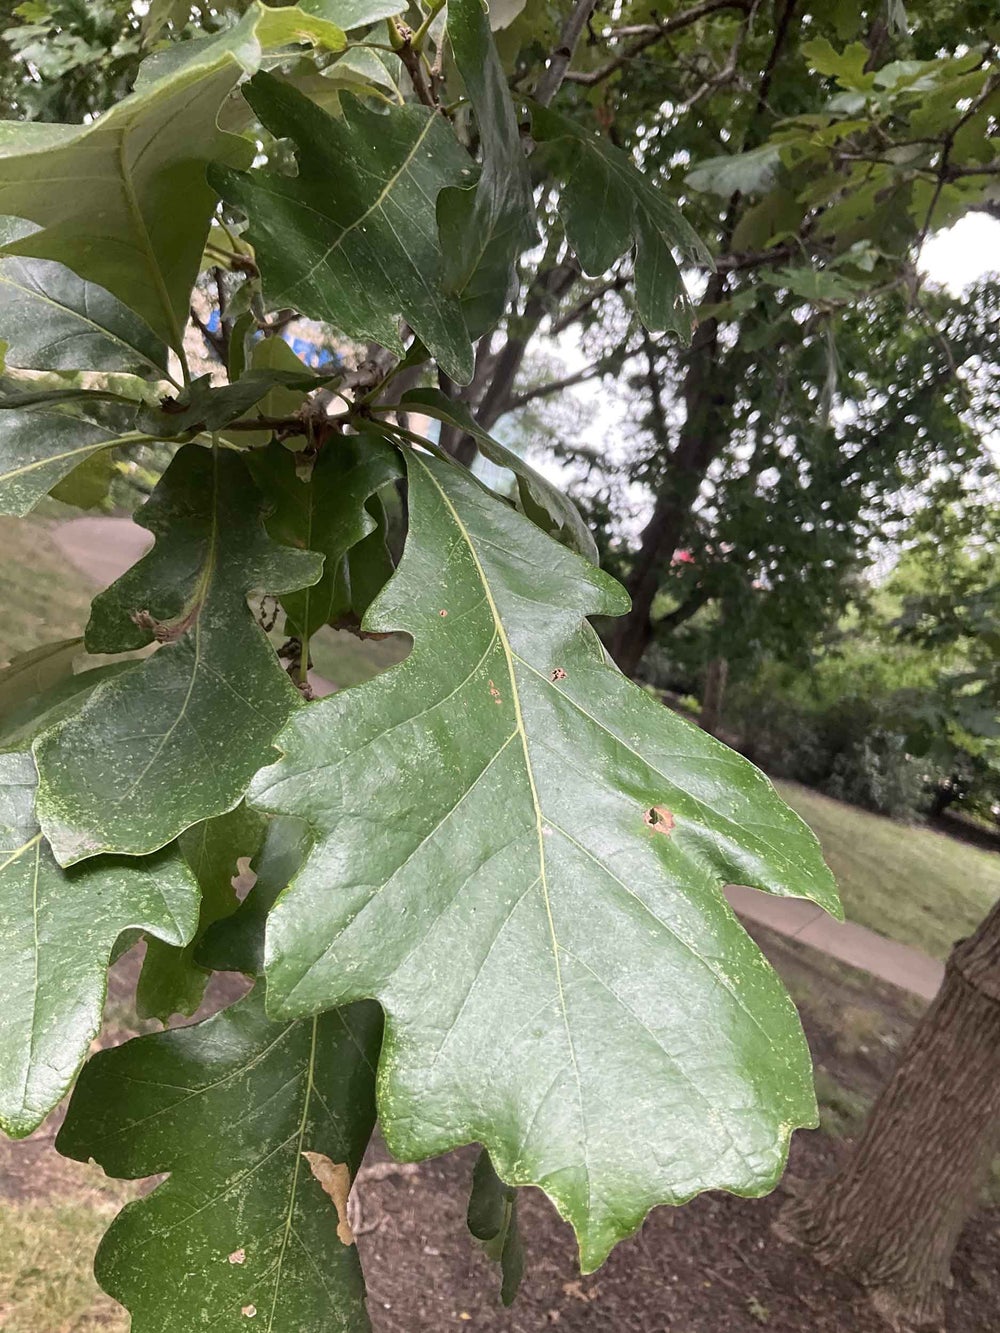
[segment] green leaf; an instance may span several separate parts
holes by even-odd
[[[575,122],[544,107],[532,105],[533,137],[552,146],[563,175],[559,207],[568,240],[587,275],[600,276],[635,242],[637,249],[635,268],[636,302],[641,321],[651,330],[671,329],[688,338],[692,325],[692,307],[671,250],[677,249],[694,261],[712,267],[711,255],[664,191],[634,166],[629,156],[604,137],[591,133]]]
[[[233,808],[268,755],[273,738],[300,699],[245,601],[250,589],[282,593],[315,581],[321,573],[321,556],[278,546],[267,537],[261,521],[261,499],[238,453],[189,445],[180,450],[137,520],[158,537],[154,549],[94,602],[85,640],[91,652],[127,652],[159,639],[163,646],[139,668],[99,687],[75,714],[35,741],[40,777],[38,804],[40,820],[60,862],[68,865],[104,850],[140,854],[157,849],[195,823]]]
[[[67,391],[64,395],[54,394],[54,400],[21,407],[5,407],[0,401],[0,513],[21,517],[30,512],[48,492],[77,467],[101,450],[148,439],[147,434],[129,429],[136,417],[136,407],[83,400],[80,394]]]
[[[402,475],[396,451],[384,440],[371,434],[334,437],[322,449],[307,480],[297,474],[295,457],[278,444],[249,456],[250,469],[262,491],[271,498],[274,507],[266,523],[272,537],[285,545],[320,552],[324,558],[322,579],[300,592],[288,594],[282,599],[290,633],[307,640],[323,625],[343,618],[353,610],[346,560],[348,551],[376,529],[376,521],[364,506],[369,498]]]
[[[298,371],[283,366],[276,368],[252,368],[245,371],[234,383],[215,386],[207,374],[194,381],[174,400],[163,405],[162,411],[144,414],[141,424],[160,439],[200,432],[219,432],[232,422],[248,414],[265,415],[263,405],[268,396],[277,390],[299,391],[300,396],[319,388],[326,380],[310,372],[300,361]],[[254,432],[248,432],[246,440],[240,443],[253,444],[261,438]]]
[[[140,1017],[156,1017],[165,1023],[174,1014],[192,1015],[202,1003],[209,971],[195,963],[195,953],[202,938],[211,925],[233,913],[239,904],[231,882],[238,873],[238,860],[256,855],[264,836],[266,821],[242,803],[232,811],[202,822],[185,831],[178,840],[178,847],[201,888],[201,904],[197,928],[190,940],[180,948],[155,940],[148,941],[136,995],[136,1007]]]
[[[381,19],[392,17],[405,11],[407,5],[399,0],[300,0],[300,8],[305,12],[334,22],[347,31],[367,26]]]
[[[442,188],[466,183],[474,164],[455,139],[443,117],[424,106],[406,105],[375,111],[348,96],[343,99],[343,118],[330,116],[292,86],[261,73],[243,91],[263,125],[277,137],[292,140],[299,171],[295,177],[264,169],[242,174],[223,167],[213,168],[209,178],[228,203],[245,210],[267,300],[274,306],[290,306],[311,317],[330,322],[350,338],[376,342],[401,356],[404,351],[396,316],[403,316],[453,379],[466,384],[472,376],[472,349],[459,300],[442,289],[443,259],[434,212],[435,201]]]
[[[213,970],[242,972],[252,976],[262,975],[264,968],[264,944],[266,919],[278,896],[286,888],[305,860],[311,841],[307,828],[300,820],[275,817],[268,820],[263,846],[250,865],[256,876],[254,886],[236,912],[210,926],[197,948],[196,955],[198,963]]]
[[[0,338],[7,341],[7,364],[30,369],[120,371],[159,378],[166,372],[167,348],[140,319],[102,288],[80,278],[64,265],[40,258],[0,257]],[[0,246],[34,232],[32,225],[17,219],[0,219]]]
[[[488,1257],[501,1266],[501,1300],[505,1307],[512,1305],[524,1275],[525,1261],[523,1245],[518,1225],[516,1189],[506,1185],[496,1174],[487,1151],[482,1150],[475,1166],[466,1222],[472,1235],[481,1242]]]
[[[852,43],[841,53],[837,52],[827,38],[817,38],[802,44],[801,53],[812,69],[821,74],[834,77],[842,88],[853,90],[869,91],[875,87],[875,72],[865,72],[865,68],[871,56],[871,52],[867,44],[860,41]]]
[[[49,494],[61,503],[87,510],[96,508],[107,502],[112,482],[119,467],[113,449],[105,449],[90,455],[52,488]]]
[[[177,352],[182,349],[190,297],[216,201],[204,175],[211,161],[242,167],[253,158],[253,145],[218,128],[217,115],[242,76],[258,69],[264,48],[305,40],[343,50],[345,34],[333,24],[294,7],[272,8],[255,2],[235,27],[206,40],[174,43],[144,63],[133,94],[90,123],[82,126],[0,122],[0,212],[35,221],[43,229],[6,247],[8,253],[60,261],[84,279],[104,287],[138,315]]]
[[[766,143],[760,147],[745,152],[708,159],[696,164],[687,174],[687,184],[693,190],[715,194],[727,198],[736,192],[749,195],[761,194],[775,186],[781,163],[781,143]]]
[[[0,1031],[0,1127],[17,1138],[31,1133],[68,1090],[100,1026],[109,957],[117,937],[129,927],[139,927],[175,944],[184,943],[195,930],[198,907],[198,887],[173,848],[143,860],[103,857],[70,872],[60,868],[40,830],[34,813],[35,767],[30,753],[0,755],[0,1001],[5,1019]]]
[[[63,262],[83,279],[104,287],[143,319],[158,336],[179,351],[188,315],[188,302],[215,202],[205,179],[205,166],[213,159],[247,160],[251,145],[218,130],[215,116],[242,73],[260,57],[254,41],[245,52],[226,42],[197,43],[198,55],[181,68],[154,79],[93,122],[84,126],[0,123],[0,210],[38,223],[42,229],[7,246],[8,253]]]
[[[599,562],[596,543],[572,500],[535,470],[524,460],[493,438],[478,425],[468,407],[460,401],[451,399],[436,388],[411,390],[405,397],[400,408],[414,410],[464,430],[474,438],[482,454],[495,465],[512,470],[516,479],[521,510],[545,531],[592,562]]]
[[[370,1333],[362,1274],[346,1215],[346,1191],[357,1170],[374,1123],[374,1072],[381,1022],[376,1005],[362,1005],[285,1026],[267,1021],[262,996],[256,991],[240,1003],[195,1026],[143,1037],[94,1057],[84,1070],[57,1141],[59,1152],[83,1162],[93,1157],[110,1175],[132,1179],[168,1171],[170,1179],[123,1210],[102,1242],[95,1269],[100,1284],[132,1313],[131,1333],[170,1333],[210,1326],[221,1333],[237,1333],[259,1326],[275,1333]]]
[[[809,1054],[795,1010],[770,966],[733,916],[721,888],[733,881],[839,908],[835,888],[812,833],[747,761],[657,703],[610,665],[582,617],[623,612],[629,603],[621,587],[490,496],[463,471],[428,455],[408,453],[410,531],[400,568],[365,618],[368,630],[404,630],[414,638],[410,657],[378,678],[304,709],[279,738],[282,760],[256,777],[249,798],[264,809],[306,819],[316,843],[304,867],[271,913],[267,939],[269,1007],[276,1016],[296,1016],[368,996],[380,999],[387,1017],[379,1084],[380,1120],[389,1149],[401,1160],[420,1158],[475,1140],[484,1145],[507,1184],[541,1186],[578,1232],[584,1269],[594,1269],[658,1202],[680,1202],[709,1187],[756,1195],[774,1186],[784,1164],[791,1130],[816,1121]]]
[[[444,257],[444,281],[447,291],[463,296],[468,322],[473,338],[487,331],[504,313],[518,255],[536,239],[535,213],[530,175],[507,82],[490,28],[490,20],[481,0],[449,0],[447,28],[457,66],[476,117],[482,154],[482,168],[478,183],[472,187],[444,189],[437,199],[437,215]]]

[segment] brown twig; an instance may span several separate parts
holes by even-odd
[[[617,56],[593,71],[567,71],[564,77],[567,81],[591,87],[609,77],[624,65],[663,38],[721,10],[727,9],[748,10],[748,0],[704,0],[704,2],[655,24],[639,25],[613,30],[611,36],[615,38],[626,35],[635,35],[637,40]]]
[[[535,90],[535,101],[546,107],[551,103],[567,75],[570,62],[580,38],[596,5],[596,0],[577,0],[562,29],[558,44],[550,57],[548,65],[541,77]]]

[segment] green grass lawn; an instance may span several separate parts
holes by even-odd
[[[815,831],[837,881],[847,918],[944,960],[955,941],[971,933],[1000,895],[1000,857],[930,829],[898,823],[853,807],[791,783],[777,783],[781,795]]]

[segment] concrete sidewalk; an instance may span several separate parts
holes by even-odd
[[[934,997],[944,976],[944,964],[920,951],[852,922],[837,922],[814,903],[802,899],[777,897],[742,886],[731,885],[726,888],[727,897],[739,916],[767,927],[784,936],[798,940],[838,960],[928,1000]]]
[[[739,916],[767,927],[784,936],[798,940],[830,956],[930,1001],[939,987],[945,971],[942,964],[919,951],[854,923],[838,923],[815,904],[801,899],[776,897],[734,884],[726,889],[728,899]],[[101,587],[107,586],[141,557],[152,543],[152,536],[128,518],[81,517],[53,526],[52,536],[69,561]],[[310,672],[310,679],[317,697],[330,693],[334,686]]]

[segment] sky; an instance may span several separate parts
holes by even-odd
[[[969,213],[953,226],[932,236],[923,248],[920,264],[929,279],[944,286],[957,295],[988,271],[1000,272],[1000,222],[984,214]],[[623,429],[621,405],[599,380],[568,391],[586,408],[587,428],[584,440],[605,452],[615,453],[616,442],[621,441]],[[566,373],[573,373],[587,364],[574,330],[569,330],[556,341],[555,349]],[[652,500],[642,487],[631,486],[628,493],[635,512],[624,524],[629,529],[641,527]],[[571,472],[556,460],[534,455],[532,464],[557,484],[565,484]]]

